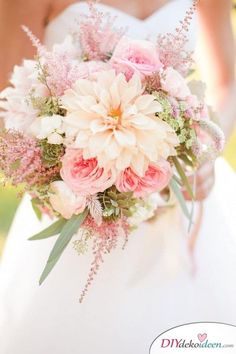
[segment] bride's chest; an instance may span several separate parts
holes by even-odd
[[[127,28],[127,34],[132,37],[141,39],[145,39],[147,38],[155,40],[155,39],[159,33],[174,32],[178,24],[185,16],[186,12],[191,5],[192,0],[171,0],[162,5],[161,8],[145,19],[143,20],[138,19],[135,15],[131,15],[127,13],[127,9],[123,11],[116,7],[112,7],[108,4],[100,3],[97,5],[99,10],[105,13],[109,13],[115,17],[115,23],[116,27]],[[87,3],[85,1],[81,1],[68,6],[60,15],[50,22],[46,29],[45,38],[45,43],[50,47],[55,43],[59,43],[63,41],[65,37],[68,33],[73,32],[73,28],[78,20],[80,15],[89,11]],[[194,19],[189,31],[189,46],[194,49],[195,43],[196,24]]]

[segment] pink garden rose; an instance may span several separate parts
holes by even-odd
[[[121,72],[125,74],[126,78],[129,80],[134,73],[138,73],[143,79],[145,76],[149,76],[158,71],[162,68],[162,64],[159,59],[158,53],[155,44],[145,40],[134,40],[124,37],[123,37],[117,45],[110,61],[113,68],[115,69],[117,73]]]
[[[82,195],[88,195],[95,194],[99,192],[103,192],[107,188],[111,187],[115,180],[114,170],[106,170],[98,166],[97,158],[83,159],[82,153],[80,149],[67,149],[65,154],[62,159],[61,177],[64,181],[73,191]]]
[[[143,177],[138,176],[130,167],[126,169],[120,173],[117,179],[116,184],[117,189],[121,192],[125,192],[132,191],[136,197],[144,197],[148,194],[153,192],[160,191],[167,186],[169,182],[172,175],[172,172],[170,164],[167,161],[163,160],[156,165],[151,163],[148,168]]]

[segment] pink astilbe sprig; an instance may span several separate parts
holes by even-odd
[[[112,16],[108,13],[104,13],[98,10],[95,5],[95,1],[88,1],[89,10],[89,14],[82,14],[78,22],[78,28],[74,34],[75,39],[79,44],[82,50],[84,59],[89,60],[107,60],[110,56],[116,45],[124,34],[127,29],[121,28],[115,28],[114,23],[116,19],[116,16]]]
[[[60,166],[55,166],[51,168],[47,168],[43,165],[42,158],[42,152],[35,139],[16,131],[4,131],[0,133],[0,169],[4,176],[5,180],[15,185],[25,184],[27,190],[34,186],[49,183],[55,176],[59,174]]]
[[[29,38],[33,46],[37,49],[37,53],[38,55],[42,55],[46,52],[46,48],[45,47],[41,42],[30,30],[27,26],[22,25],[22,28],[23,30]]]
[[[43,62],[45,62],[46,76],[47,83],[53,95],[59,97],[64,94],[66,90],[72,87],[76,80],[80,78],[80,73],[77,69],[78,64],[70,58],[70,56],[66,52],[62,53],[53,51],[51,52],[47,52],[43,58]]]
[[[101,265],[104,261],[104,255],[109,253],[117,247],[118,240],[120,237],[124,238],[125,243],[127,243],[128,235],[130,231],[130,227],[128,223],[126,218],[122,218],[118,220],[109,222],[104,221],[99,226],[92,217],[88,217],[83,224],[84,229],[91,230],[94,236],[93,239],[93,252],[94,258],[92,262],[87,281],[79,299],[80,303],[84,300],[89,288],[98,272]]]
[[[175,33],[160,34],[157,39],[157,47],[159,54],[160,59],[165,68],[166,67],[170,66],[174,68],[179,71],[183,75],[187,75],[193,63],[193,52],[186,49],[186,45],[189,40],[187,35],[189,30],[190,25],[197,6],[198,0],[194,0],[192,5],[186,13],[185,17],[180,23],[179,27],[176,28]]]
[[[33,45],[37,50],[37,57],[39,74],[39,78],[43,79],[44,82],[53,96],[61,96],[67,89],[71,88],[75,81],[80,77],[80,73],[78,69],[78,61],[74,60],[75,58],[75,50],[71,51],[72,43],[67,43],[70,42],[70,37],[67,37],[63,43],[59,45],[55,45],[51,51],[47,50],[47,48],[41,44],[40,40],[25,26],[21,26],[31,41]]]

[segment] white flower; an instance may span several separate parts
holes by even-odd
[[[51,183],[51,187],[50,189],[52,193],[50,195],[50,202],[54,210],[60,213],[64,218],[69,219],[75,214],[77,215],[83,212],[86,206],[86,196],[78,195],[77,195],[67,186],[65,182],[61,181],[56,181]]]
[[[154,162],[162,158],[166,159],[170,155],[175,155],[175,147],[178,143],[177,137],[170,126],[155,116],[155,113],[160,112],[162,108],[152,95],[147,94],[143,94],[143,89],[140,77],[135,74],[128,82],[123,74],[116,75],[113,70],[98,73],[94,81],[83,79],[78,80],[73,89],[68,89],[62,99],[63,107],[67,110],[67,115],[64,119],[64,125],[67,141],[72,142],[72,147],[81,148],[85,159],[93,157],[97,157],[100,167],[106,167],[112,163],[119,170],[123,170],[128,167],[132,167],[135,172],[139,175],[143,175],[150,161]]]
[[[21,66],[15,66],[12,76],[10,81],[13,87],[9,87],[4,90],[0,93],[0,106],[4,111],[0,115],[5,121],[5,125],[7,129],[12,129],[27,133],[30,125],[35,118],[37,117],[38,111],[33,108],[31,103],[29,99],[29,95],[32,91],[35,96],[43,97],[47,95],[47,90],[45,86],[38,81],[38,72],[36,69],[36,62],[32,60],[24,60],[23,65]]]
[[[161,86],[164,91],[168,92],[169,95],[179,99],[182,100],[187,99],[185,98],[192,94],[191,93],[189,88],[187,85],[186,80],[182,77],[180,73],[171,67],[169,67],[161,72]]]
[[[59,144],[63,143],[63,137],[60,135],[63,133],[62,126],[62,117],[58,115],[52,115],[54,116],[49,116],[39,117],[34,120],[30,127],[30,133],[34,136],[39,139],[47,139],[49,144]]]
[[[129,217],[129,222],[131,226],[137,226],[141,224],[142,222],[147,220],[154,216],[156,211],[158,207],[162,207],[166,205],[166,203],[160,195],[159,193],[151,193],[147,198],[144,205],[137,205],[134,207],[135,211],[131,217]]]

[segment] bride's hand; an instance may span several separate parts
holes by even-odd
[[[207,198],[211,191],[214,185],[215,181],[214,162],[206,162],[199,168],[196,174],[195,179],[196,183],[195,196],[195,200],[200,201],[201,201]],[[188,200],[192,200],[192,199],[189,195],[185,189],[183,191],[185,199]],[[188,179],[193,183],[193,176]]]

